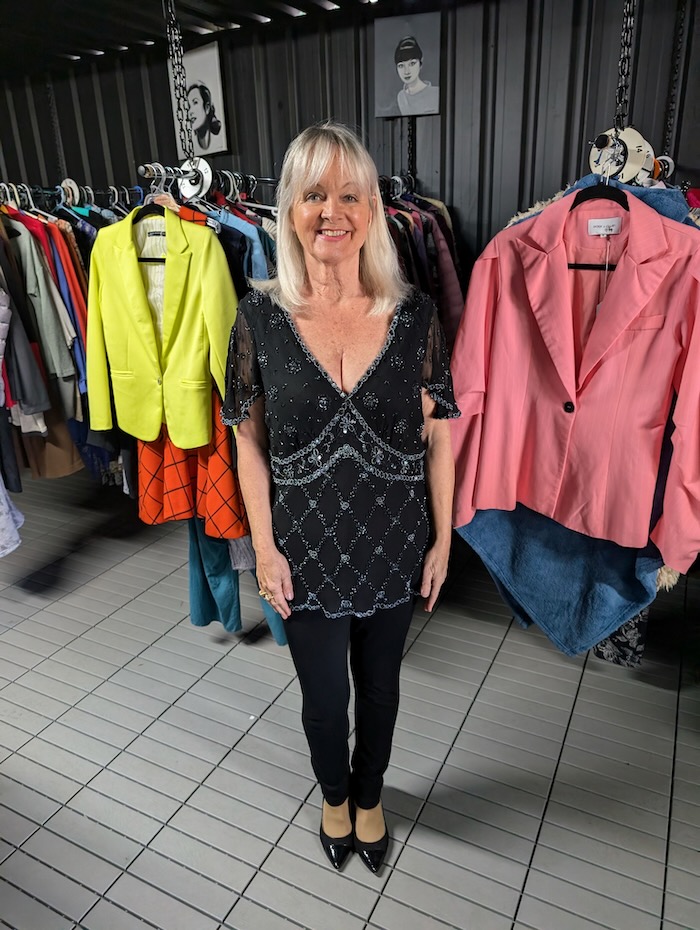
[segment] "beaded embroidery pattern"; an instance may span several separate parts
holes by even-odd
[[[415,290],[396,309],[383,348],[350,393],[343,391],[326,372],[298,334],[292,315],[255,290],[241,302],[230,341],[224,423],[239,424],[259,397],[264,397],[273,484],[273,526],[277,545],[290,563],[295,594],[291,610],[317,608],[329,617],[364,616],[409,600],[418,592],[423,559],[430,538],[424,466],[422,387],[436,400],[436,417],[459,417],[453,395],[446,348],[433,303]]]

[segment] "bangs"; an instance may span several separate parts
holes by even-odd
[[[296,153],[295,164],[290,165],[290,174],[295,180],[294,188],[291,192],[293,202],[298,201],[317,185],[334,160],[338,159],[340,170],[345,176],[361,185],[362,189],[369,195],[373,194],[378,182],[374,165],[359,151],[347,144],[346,140],[326,132],[320,135],[315,143]]]

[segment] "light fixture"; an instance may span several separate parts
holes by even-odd
[[[155,45],[155,44],[154,40],[137,40],[138,44],[140,44],[146,46],[151,46]]]
[[[58,57],[59,57],[73,61],[81,60],[81,56],[79,55],[70,54],[58,53]]]

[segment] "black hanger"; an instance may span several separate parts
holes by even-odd
[[[619,188],[604,183],[600,183],[595,185],[580,189],[575,196],[570,210],[573,210],[582,203],[595,199],[601,199],[613,201],[629,212],[629,206],[627,200],[627,195]]]
[[[569,211],[572,211],[583,202],[596,199],[613,201],[629,212],[629,207],[626,194],[621,189],[606,183],[598,183],[598,184],[579,190]],[[573,263],[568,263],[568,269],[603,271],[607,272],[615,270],[617,264]]]
[[[134,217],[132,222],[135,224],[146,217],[154,215],[164,216],[165,208],[159,204],[152,202],[150,202],[139,208]]]

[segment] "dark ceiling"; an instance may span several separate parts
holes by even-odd
[[[127,55],[145,47],[164,44],[165,30],[162,0],[0,0],[0,34],[2,38],[2,53],[0,57],[0,76],[11,79],[46,70],[57,71],[88,61],[98,61],[106,56]],[[186,48],[206,36],[213,37],[222,31],[289,24],[307,17],[331,15],[339,10],[346,11],[376,0],[292,0],[288,3],[265,0],[174,0]]]

